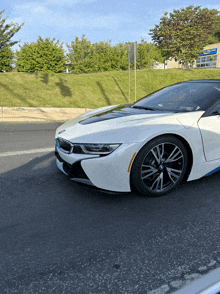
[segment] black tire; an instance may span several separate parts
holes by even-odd
[[[139,152],[136,157],[132,165],[130,177],[131,182],[131,186],[136,188],[139,192],[146,195],[150,197],[156,197],[165,195],[175,189],[179,185],[183,182],[187,170],[188,162],[188,156],[186,148],[180,140],[174,136],[170,135],[164,135],[156,138],[147,143]]]

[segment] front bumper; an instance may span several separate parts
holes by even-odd
[[[137,150],[137,143],[133,143],[129,144],[123,144],[110,154],[106,156],[92,155],[77,154],[71,153],[72,154],[67,154],[63,152],[56,147],[55,154],[57,158],[57,165],[60,170],[64,173],[69,176],[71,180],[74,180],[85,184],[92,185],[98,188],[110,191],[119,192],[131,192],[130,183],[130,169],[128,172],[128,168],[132,157]]]
[[[62,159],[57,150],[57,148],[55,145],[55,156],[57,157],[56,162],[58,168],[72,180],[89,185],[90,185],[94,186],[85,173],[82,168],[81,165],[80,161],[78,161],[71,165],[71,164]]]

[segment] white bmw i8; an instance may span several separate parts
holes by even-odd
[[[220,80],[195,80],[173,84],[161,89],[146,96],[131,104],[107,106],[90,111],[63,124],[56,131],[55,138],[56,142],[55,151],[57,165],[59,169],[73,180],[100,188],[105,190],[119,192],[129,192],[135,189],[142,193],[152,197],[165,195],[177,187],[184,181],[189,181],[210,175],[220,169]]]

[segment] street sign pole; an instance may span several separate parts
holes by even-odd
[[[134,68],[135,72],[135,102],[136,100],[136,61],[137,47],[137,42],[135,42],[134,51],[134,64],[135,70]]]
[[[134,62],[135,80],[135,102],[136,100],[136,68],[137,52],[137,42],[135,42],[131,44],[128,48],[128,63],[129,79],[129,104],[130,102],[130,63],[133,62]]]
[[[129,69],[129,104],[130,102],[130,59],[128,63]]]

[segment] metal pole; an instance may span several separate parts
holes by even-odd
[[[129,104],[130,102],[130,60],[128,61],[129,69]]]
[[[135,72],[135,102],[136,100],[136,56],[137,44],[135,41],[134,52],[134,58]]]

